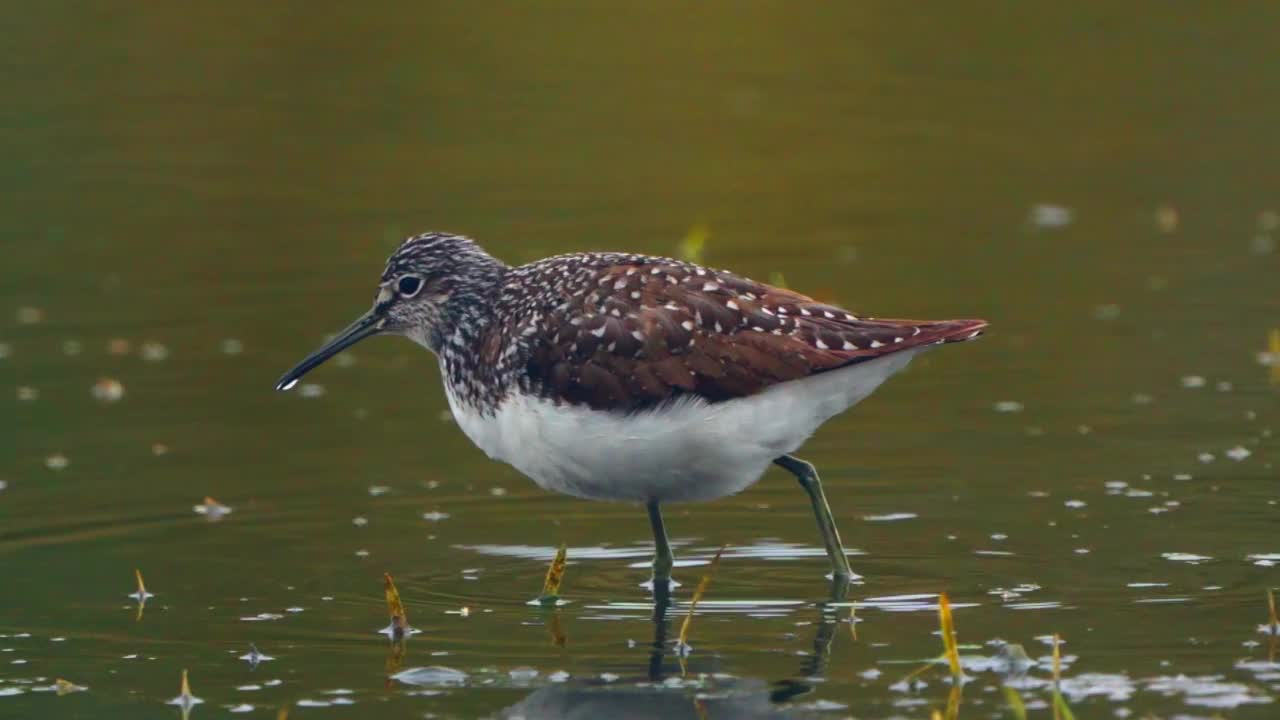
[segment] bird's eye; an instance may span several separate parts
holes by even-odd
[[[398,288],[399,292],[402,296],[407,298],[416,295],[421,288],[422,284],[421,278],[411,275],[407,275],[400,278],[398,282]]]

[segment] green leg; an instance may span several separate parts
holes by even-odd
[[[659,504],[655,501],[649,501],[647,505],[648,514],[655,542],[655,554],[653,562],[653,580],[655,589],[660,585],[669,585],[673,563],[673,558]]]
[[[795,476],[808,495],[832,566],[834,582],[838,584],[847,582],[854,577],[842,544],[830,509],[824,494],[819,476],[812,464],[789,455],[785,455],[774,460],[774,463],[787,470]]]

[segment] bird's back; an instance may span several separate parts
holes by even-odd
[[[772,386],[923,346],[976,338],[986,323],[979,320],[918,321],[865,318],[790,290],[674,259],[621,253],[579,253],[553,257],[510,270],[499,297],[492,360],[512,362],[522,390],[558,402],[604,410],[631,412],[652,408],[688,394],[715,403],[754,395]],[[519,348],[514,357],[500,358],[501,347]]]

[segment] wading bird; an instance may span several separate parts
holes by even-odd
[[[427,233],[409,238],[389,257],[370,310],[278,380],[277,389],[286,391],[322,362],[365,338],[381,334],[403,335],[432,351],[440,362],[448,403],[461,430],[490,457],[510,464],[543,488],[587,499],[637,502],[646,505],[655,540],[654,580],[668,582],[673,561],[660,508],[663,503],[717,499],[750,487],[774,463],[794,475],[808,495],[837,581],[848,581],[852,573],[818,475],[811,464],[792,455],[826,420],[858,403],[920,352],[940,344],[969,340],[981,334],[987,323],[976,319],[932,321],[878,319],[860,316],[791,291],[679,260],[624,253],[573,253],[512,267],[491,256],[469,238],[445,233]]]

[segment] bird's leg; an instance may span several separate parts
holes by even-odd
[[[660,508],[657,501],[652,500],[647,503],[647,509],[655,543],[655,553],[653,563],[653,581],[655,592],[659,585],[669,586],[673,564],[673,558]]]
[[[834,584],[846,583],[854,577],[842,544],[830,509],[824,494],[819,476],[811,463],[788,455],[774,459],[774,463],[792,473],[797,479],[808,495],[832,566]]]
[[[648,678],[652,682],[660,682],[664,679],[663,664],[666,649],[667,633],[668,628],[666,615],[671,606],[671,589],[668,583],[655,582],[653,588],[654,605],[652,616],[652,621],[654,625],[654,634],[653,641],[650,647],[649,670]]]

